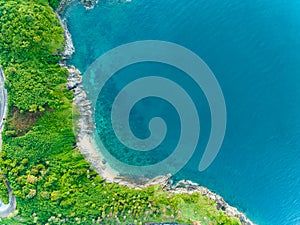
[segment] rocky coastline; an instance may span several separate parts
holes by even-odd
[[[60,53],[63,59],[59,61],[59,65],[67,70],[69,74],[68,79],[67,85],[67,89],[74,92],[73,107],[73,116],[80,114],[79,115],[80,119],[76,119],[72,120],[77,123],[73,124],[74,130],[76,134],[77,146],[80,152],[84,155],[86,159],[94,168],[97,172],[109,182],[113,182],[114,177],[118,175],[118,173],[109,167],[106,163],[96,146],[91,136],[95,128],[93,118],[92,120],[91,102],[87,99],[87,95],[81,83],[82,79],[81,73],[76,67],[71,65],[67,65],[66,61],[70,58],[75,51],[75,49],[72,41],[72,37],[67,27],[65,20],[61,19],[58,12],[55,12],[64,30],[65,44],[64,51]]]
[[[219,195],[211,191],[207,188],[200,185],[189,180],[182,180],[175,184],[173,184],[171,177],[173,176],[170,174],[163,176],[159,176],[151,180],[144,182],[140,183],[136,183],[136,181],[133,181],[128,178],[120,176],[114,178],[114,182],[131,188],[140,189],[150,186],[155,185],[161,185],[163,189],[167,191],[172,194],[179,194],[186,193],[191,194],[197,192],[203,196],[214,201],[216,204],[218,210],[222,210],[227,216],[231,217],[235,217],[239,219],[243,225],[254,225],[254,223],[248,219],[246,215],[242,213],[236,208],[231,206]]]
[[[91,9],[95,8],[94,7],[98,2],[98,0],[80,0],[80,1],[84,6],[87,10]],[[56,11],[59,14],[61,14],[64,10],[66,6],[72,2],[76,1],[74,0],[61,0],[60,3],[60,4]]]
[[[77,146],[80,152],[84,155],[86,159],[94,168],[99,174],[109,182],[113,182],[113,179],[119,174],[115,171],[107,164],[93,140],[92,134],[95,128],[91,108],[91,102],[87,99],[87,95],[81,83],[82,79],[81,74],[79,70],[73,66],[69,66],[64,63],[62,66],[68,70],[69,74],[67,86],[68,89],[74,91],[74,96],[73,103],[74,105],[73,116],[79,114],[79,120],[74,119],[75,124],[74,125],[77,141]]]
[[[87,99],[87,95],[81,83],[82,79],[80,71],[73,66],[67,65],[66,60],[71,57],[75,50],[72,42],[72,38],[69,32],[65,21],[62,20],[59,15],[67,4],[73,0],[63,0],[61,3],[62,6],[57,10],[57,15],[65,32],[65,36],[66,40],[65,49],[61,54],[63,58],[60,62],[61,66],[69,71],[69,75],[68,79],[67,88],[75,93],[73,103],[81,118],[77,122],[78,131],[76,132],[77,144],[79,151],[84,155],[86,159],[107,182],[111,182],[137,189],[141,189],[153,185],[160,185],[171,194],[175,194],[186,193],[190,194],[196,192],[214,201],[218,209],[221,210],[230,217],[235,217],[239,219],[243,225],[255,225],[252,221],[248,219],[244,213],[238,211],[238,209],[229,205],[222,197],[211,191],[207,188],[199,185],[189,180],[182,180],[175,184],[174,185],[170,174],[157,177],[151,180],[145,180],[139,183],[127,177],[121,176],[106,164],[105,160],[101,155],[93,141],[92,134],[95,128],[91,108],[91,102]],[[88,10],[93,2],[92,8],[97,1],[83,1]]]

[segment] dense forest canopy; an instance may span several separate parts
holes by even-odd
[[[45,106],[52,108],[60,105],[60,98],[57,96],[62,94],[62,87],[58,85],[66,83],[66,71],[60,67],[57,63],[60,57],[56,54],[63,49],[63,30],[60,25],[59,22],[46,1],[24,1],[2,1],[0,4],[0,38],[1,42],[0,47],[0,61],[4,69],[6,77],[6,87],[9,92],[9,102],[10,106],[17,106],[20,110],[43,111]]]

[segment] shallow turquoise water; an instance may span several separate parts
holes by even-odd
[[[243,211],[254,221],[261,224],[300,224],[300,14],[300,1],[260,0],[247,0],[243,1],[231,0],[188,0],[177,1],[167,0],[134,0],[129,3],[118,3],[114,1],[103,1],[93,10],[87,11],[79,4],[71,5],[65,13],[76,51],[69,63],[76,65],[83,73],[92,62],[105,52],[121,44],[139,40],[156,39],[174,42],[184,46],[195,52],[207,63],[214,73],[223,91],[227,108],[227,129],[222,147],[215,161],[206,171],[199,173],[197,167],[209,135],[210,123],[210,114],[204,95],[188,79],[182,78],[177,81],[187,88],[201,110],[201,136],[198,149],[188,164],[176,175],[174,179],[191,179],[219,193],[231,204]],[[135,165],[157,162],[169,154],[179,135],[176,123],[178,116],[173,108],[165,102],[157,99],[146,99],[135,107],[132,119],[132,125],[136,135],[142,138],[149,135],[145,125],[152,116],[161,116],[167,119],[167,123],[173,124],[168,141],[160,145],[162,154],[156,153],[140,156],[128,149],[112,153],[118,157]],[[166,76],[179,72],[165,66],[146,63],[123,69],[119,74],[128,74],[138,70],[140,75],[151,72],[158,72]],[[131,80],[117,77],[107,86],[105,98],[98,101],[110,101],[123,86]],[[98,107],[96,112],[101,112],[102,108]],[[148,113],[140,115],[143,111]]]

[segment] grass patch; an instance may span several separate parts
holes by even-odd
[[[18,108],[14,107],[11,107],[8,117],[6,128],[6,132],[5,135],[8,136],[21,136],[25,135],[28,131],[30,131],[32,127],[36,125],[38,118],[42,116],[44,114],[40,112],[34,113],[26,111],[21,112]]]

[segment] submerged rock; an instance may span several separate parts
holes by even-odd
[[[61,0],[60,3],[59,7],[56,10],[56,11],[58,14],[62,14],[67,5],[75,1],[73,0]],[[80,0],[81,2],[87,10],[91,9],[95,8],[94,7],[98,2],[98,0]]]
[[[81,0],[82,4],[84,5],[86,9],[93,9],[94,7],[98,2],[98,0]]]

